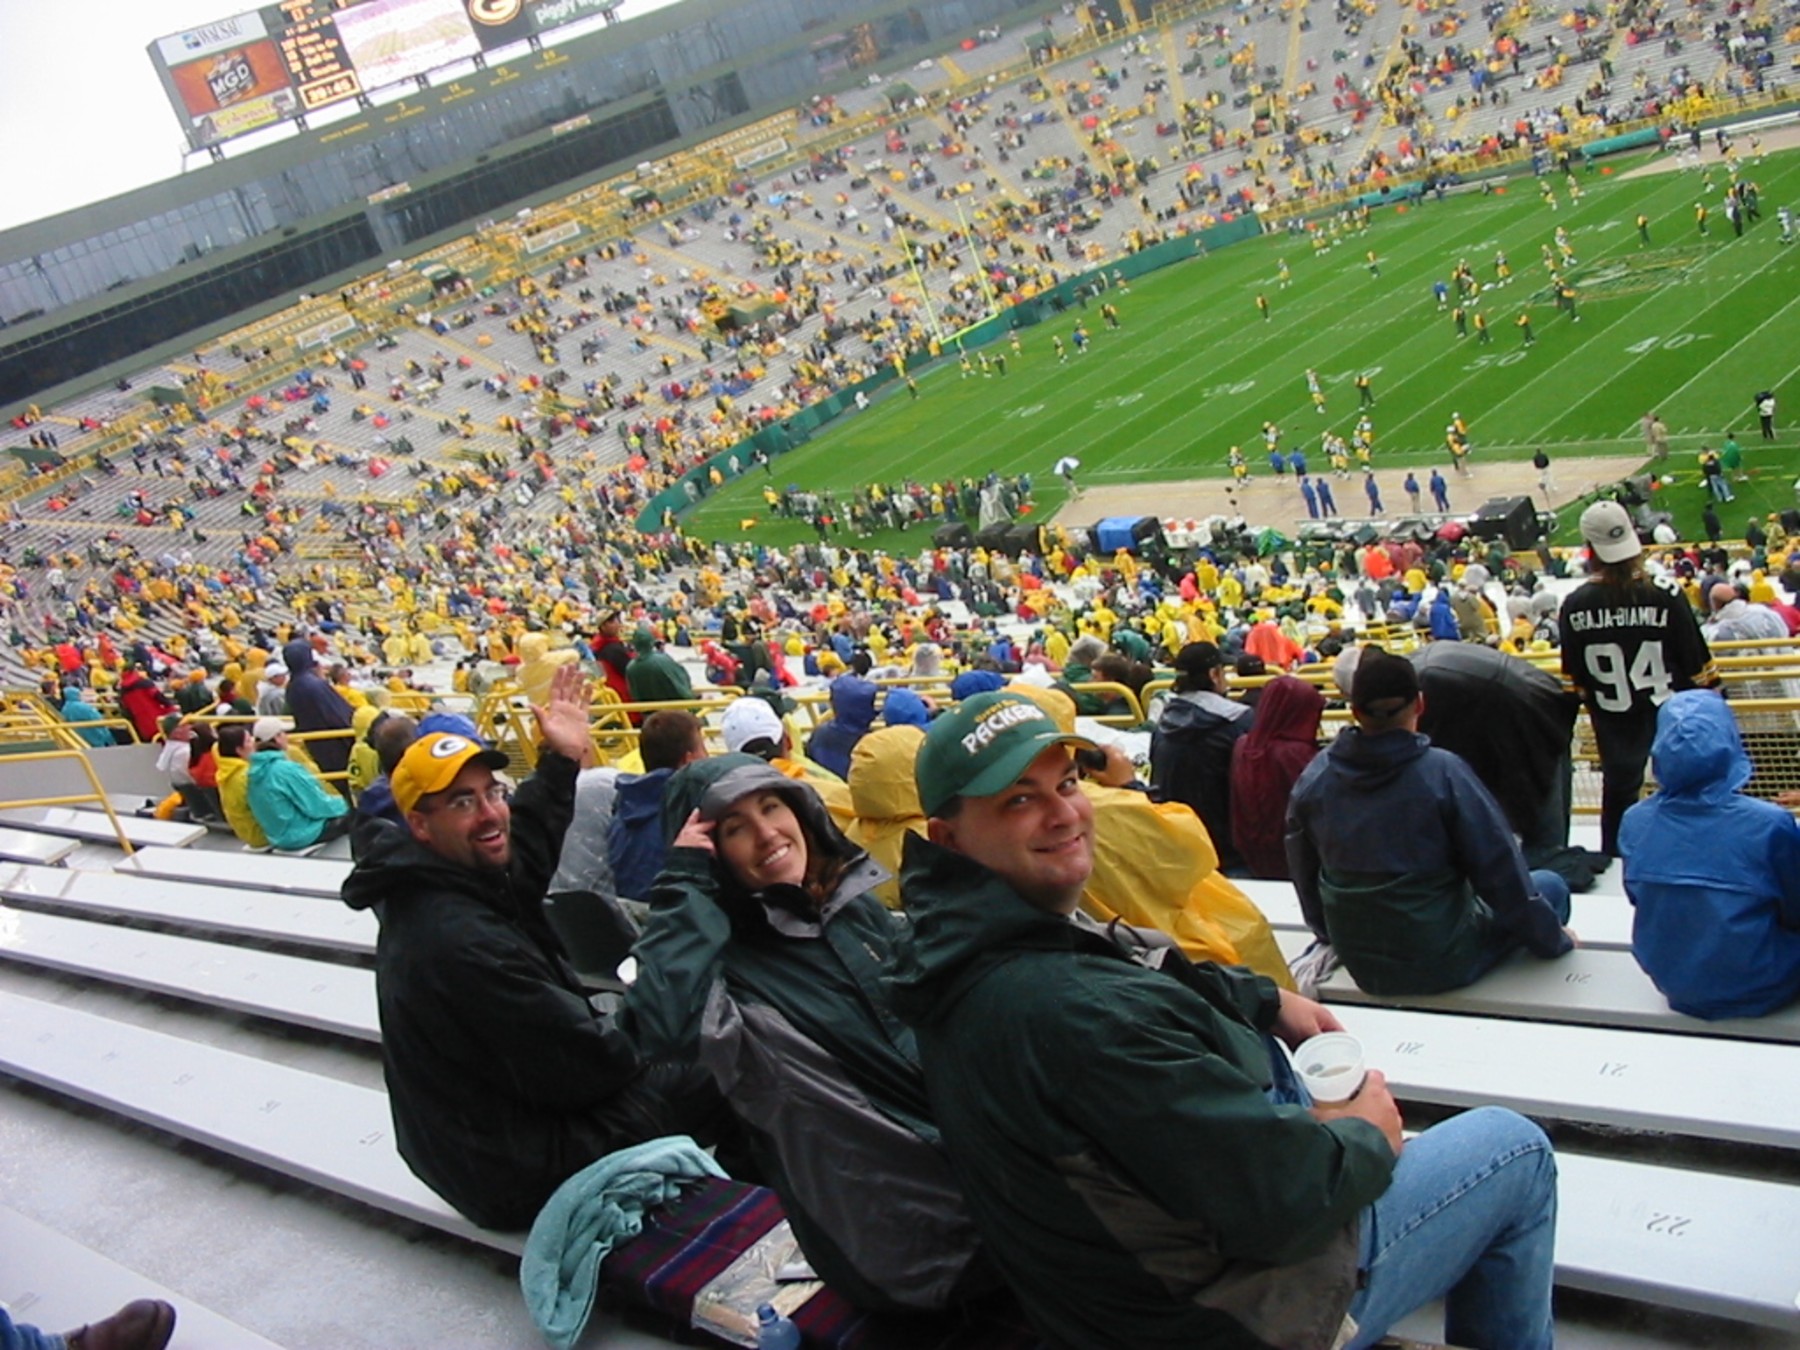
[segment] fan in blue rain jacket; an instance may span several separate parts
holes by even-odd
[[[1619,834],[1626,891],[1635,907],[1633,948],[1636,959],[1676,1011],[1707,1019],[1763,1016],[1800,997],[1800,825],[1783,807],[1740,794],[1753,772],[1730,706],[1713,691],[1691,690],[1675,694],[1659,708],[1652,756],[1658,792],[1625,811]]]

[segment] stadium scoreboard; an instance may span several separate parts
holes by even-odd
[[[155,40],[147,50],[193,149],[205,148],[283,120],[289,120],[437,70],[587,18],[614,15],[622,0],[319,0],[284,0]]]

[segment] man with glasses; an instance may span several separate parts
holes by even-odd
[[[546,918],[542,902],[572,816],[577,769],[590,754],[587,687],[576,667],[564,666],[553,676],[548,704],[532,708],[541,734],[537,772],[513,795],[497,775],[509,760],[468,736],[433,732],[412,743],[391,773],[392,793],[405,828],[386,820],[364,821],[356,831],[357,864],[342,890],[351,908],[374,910],[381,924],[375,964],[385,1072],[399,1153],[419,1178],[476,1224],[499,1229],[523,1229],[561,1182],[605,1153],[652,1138],[681,1132],[707,1137],[707,1118],[719,1108],[708,1079],[693,1069],[645,1064],[612,1019],[595,1012]]]

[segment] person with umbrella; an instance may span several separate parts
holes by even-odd
[[[1054,466],[1053,471],[1062,478],[1071,500],[1078,499],[1082,492],[1076,482],[1075,473],[1080,467],[1080,460],[1072,456],[1062,456]]]

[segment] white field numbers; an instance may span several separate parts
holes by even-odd
[[[1710,339],[1715,335],[1687,332],[1682,332],[1667,337],[1653,336],[1627,346],[1624,351],[1634,355],[1644,355],[1660,346],[1664,349],[1678,349],[1698,340]]]
[[[1502,354],[1484,354],[1475,357],[1462,368],[1466,371],[1473,371],[1491,367],[1506,367],[1518,364],[1527,359],[1527,354],[1522,348]]]
[[[1592,683],[1591,690],[1595,706],[1610,713],[1624,713],[1632,707],[1634,690],[1647,693],[1653,706],[1659,706],[1672,695],[1673,685],[1667,670],[1660,641],[1648,641],[1640,645],[1628,665],[1622,646],[1617,643],[1599,643],[1587,646],[1582,656]]]

